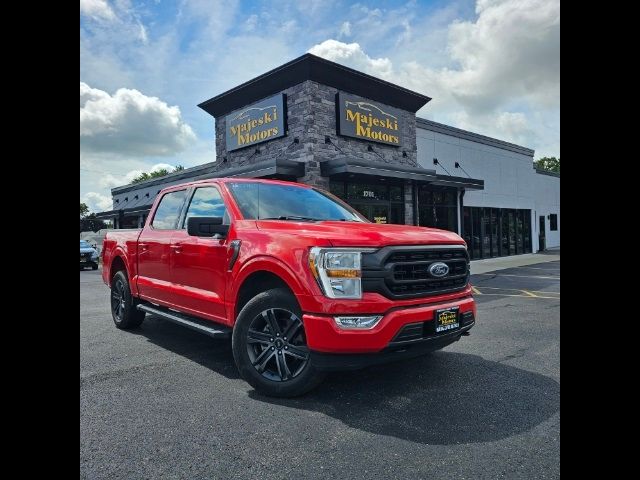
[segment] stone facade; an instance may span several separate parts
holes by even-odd
[[[400,146],[396,147],[374,142],[369,142],[337,135],[336,128],[336,112],[335,97],[338,89],[308,80],[286,89],[288,134],[284,137],[230,152],[226,148],[226,123],[224,114],[216,118],[215,126],[216,144],[216,173],[221,174],[227,168],[234,168],[266,160],[278,158],[306,163],[305,176],[296,179],[302,183],[328,188],[329,179],[321,175],[320,166],[321,162],[337,158],[346,157],[417,167],[416,118],[414,112],[402,111],[403,129]],[[407,213],[412,224],[412,210],[411,202],[405,207],[405,218]],[[411,189],[409,184],[405,189],[411,201]],[[293,139],[298,138],[300,143],[294,144]],[[331,143],[327,143],[325,137],[329,137]],[[373,151],[368,150],[369,145]]]

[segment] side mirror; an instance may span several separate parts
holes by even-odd
[[[229,225],[223,225],[223,217],[190,217],[187,221],[187,233],[192,236],[203,237],[212,237],[217,234],[224,237],[228,233]]]

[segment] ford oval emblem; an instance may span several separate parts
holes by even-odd
[[[429,272],[433,277],[440,278],[445,276],[449,273],[449,269],[448,265],[442,262],[437,262],[432,264],[429,268]]]

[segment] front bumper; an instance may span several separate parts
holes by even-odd
[[[316,357],[320,358],[322,354],[382,354],[390,348],[393,349],[406,343],[397,341],[407,337],[400,337],[399,332],[409,325],[421,328],[418,324],[424,325],[424,335],[419,338],[412,337],[412,342],[436,345],[436,349],[442,347],[438,346],[447,340],[451,340],[447,344],[457,340],[463,332],[467,331],[475,324],[476,306],[472,296],[441,302],[421,305],[397,307],[389,309],[377,325],[369,330],[346,330],[337,326],[332,316],[315,314],[304,314],[303,319],[306,335],[307,345]],[[445,334],[440,334],[431,339],[432,326],[434,321],[434,314],[437,309],[459,306],[459,313],[461,321],[461,327],[453,332]],[[462,317],[471,319],[468,324],[462,321]],[[344,312],[345,315],[353,314]]]
[[[312,364],[319,370],[323,371],[352,370],[413,358],[441,349],[457,341],[464,335],[469,335],[468,331],[474,326],[476,320],[450,333],[427,337],[421,339],[402,342],[392,342],[383,351],[376,353],[354,354],[340,354],[311,351],[310,356]]]

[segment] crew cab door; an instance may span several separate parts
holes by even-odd
[[[193,216],[202,217],[224,217],[224,223],[229,224],[229,217],[225,203],[218,188],[212,185],[195,188],[192,195],[185,214],[180,222],[180,228],[172,236],[170,249],[171,261],[171,278],[176,296],[176,306],[185,311],[212,320],[222,322],[226,321],[224,298],[228,255],[227,238],[218,238],[189,236],[186,229],[188,218]]]
[[[187,195],[187,189],[166,192],[160,200],[151,220],[143,229],[138,240],[138,268],[137,287],[142,298],[164,304],[172,305],[175,301],[175,296],[171,284],[170,255],[171,238],[175,234]]]

